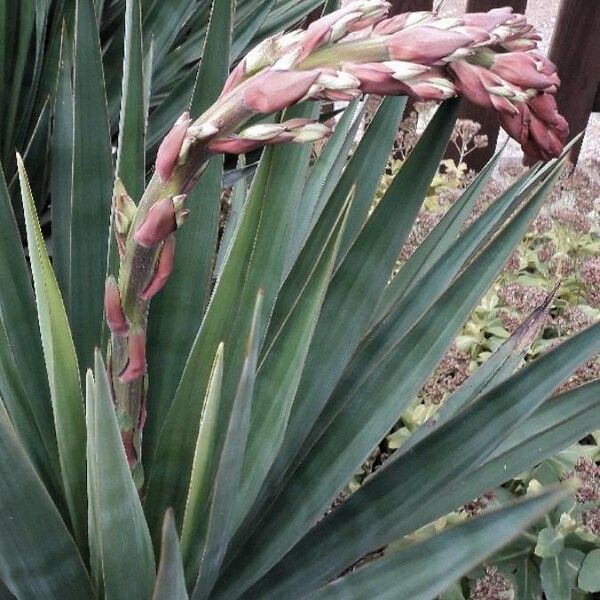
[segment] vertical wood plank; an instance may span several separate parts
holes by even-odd
[[[391,0],[392,7],[389,14],[393,15],[415,11],[432,10],[433,6],[433,0]]]
[[[585,129],[594,106],[598,107],[600,79],[600,3],[588,0],[562,0],[558,18],[551,45],[550,59],[557,65],[562,84],[557,96],[559,109],[569,123],[572,137]],[[573,151],[573,158],[576,162],[581,148],[581,143]]]

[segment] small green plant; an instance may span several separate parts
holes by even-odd
[[[387,463],[346,500],[338,495],[417,394],[526,231],[568,162],[567,128],[553,101],[558,81],[553,65],[533,51],[537,37],[523,16],[504,9],[449,20],[428,12],[387,17],[388,3],[381,0],[351,2],[298,30],[267,37],[230,70],[227,55],[233,53],[233,1],[214,1],[191,104],[160,143],[148,182],[145,155],[149,81],[143,42],[144,2],[125,2],[124,70],[114,178],[107,115],[99,110],[106,97],[97,13],[124,4],[76,1],[74,28],[63,37],[54,109],[51,239],[46,241],[23,160],[16,156],[27,243],[27,262],[5,182],[0,185],[0,274],[0,578],[5,598],[246,599],[433,598],[552,509],[566,494],[550,489],[380,557],[381,551],[598,429],[597,381],[553,397],[554,390],[582,363],[600,352],[600,326],[593,325],[515,372],[539,331],[546,305],[536,309],[437,414],[434,422],[417,430]],[[393,277],[396,262],[435,177],[454,128],[460,94],[499,112],[506,128],[538,163],[469,226],[465,223],[498,158],[477,177]],[[406,106],[405,94],[444,101],[372,212],[375,194]],[[241,164],[227,201],[222,195],[223,154],[257,151],[261,158],[255,172]],[[350,102],[332,133],[320,120],[317,100]],[[356,146],[367,92],[387,95]],[[315,158],[307,142],[329,138]]]

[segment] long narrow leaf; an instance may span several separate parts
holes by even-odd
[[[60,470],[47,380],[45,372],[40,335],[35,318],[36,309],[34,296],[17,226],[3,174],[0,168],[0,213],[4,216],[0,220],[0,279],[2,283],[0,296],[0,390],[13,424],[38,468],[58,484],[60,480]]]
[[[72,198],[54,198],[54,201],[63,201],[69,203],[70,244],[69,248],[68,265],[62,268],[68,273],[69,281],[65,302],[74,334],[76,347],[81,367],[92,365],[94,347],[100,344],[103,319],[103,288],[106,270],[107,244],[113,176],[110,140],[100,44],[93,0],[77,0],[74,52],[73,115]],[[93,140],[91,144],[89,137],[93,131]]]
[[[332,272],[347,209],[342,213],[305,286],[301,291],[290,313],[269,347],[265,352],[258,371],[249,438],[243,465],[239,497],[236,506],[236,529],[253,503],[282,443],[288,419],[312,337]]]
[[[318,586],[354,560],[440,517],[439,510],[449,512],[462,503],[450,491],[464,487],[463,478],[486,460],[511,432],[538,408],[556,386],[587,358],[600,352],[600,325],[596,325],[565,342],[562,347],[546,354],[512,377],[479,398],[463,411],[413,447],[412,452],[392,459],[341,506],[317,524],[252,591],[247,597],[266,597],[266,592],[282,594],[286,597],[295,598]],[[340,537],[342,531],[347,532],[341,544]],[[460,453],[448,451],[460,446]]]
[[[50,391],[63,485],[71,522],[77,542],[84,548],[86,543],[86,509],[85,426],[83,404],[77,359],[69,326],[56,280],[47,254],[22,160],[17,156],[21,189],[27,232],[27,237],[35,290],[38,318]]]
[[[81,556],[65,524],[39,478],[10,422],[6,413],[0,408],[0,578],[17,598],[43,598],[51,600],[78,600],[82,598],[93,598],[91,584]]]
[[[420,142],[405,164],[336,272],[330,285],[313,339],[299,388],[291,412],[282,449],[273,467],[269,481],[278,481],[293,462],[312,426],[325,406],[356,345],[364,334],[374,306],[379,298],[428,189],[449,139],[457,112],[457,104],[450,102],[441,107]]]
[[[188,595],[186,590],[184,573],[180,547],[172,511],[166,512],[163,524],[161,550],[161,555],[152,600],[188,600]]]
[[[335,391],[325,421],[320,424],[319,434],[311,438],[313,446],[305,448],[306,457],[300,456],[284,490],[270,507],[268,523],[256,528],[256,533],[247,542],[253,549],[251,560],[237,561],[226,575],[228,583],[235,589],[245,583],[240,571],[250,579],[255,578],[264,566],[283,554],[298,536],[314,523],[376,445],[391,428],[408,403],[416,394],[440,359],[458,330],[524,233],[556,177],[556,173],[543,186],[531,202],[517,214],[513,221],[485,250],[395,346],[382,356],[372,355],[370,365],[348,374]],[[311,490],[311,496],[300,499],[293,491],[300,486]]]
[[[88,400],[87,420],[93,443],[89,448],[87,458],[91,480],[90,489],[95,495],[90,503],[91,510],[97,511],[94,519],[101,557],[104,588],[107,600],[129,597],[134,598],[149,598],[154,584],[154,555],[148,530],[137,491],[132,478],[121,439],[106,370],[99,351],[95,353],[94,394]]]
[[[391,554],[366,566],[358,571],[335,581],[309,596],[310,600],[350,600],[364,597],[374,600],[433,600],[453,582],[483,561],[554,507],[565,494],[558,492],[547,492],[540,495],[467,521],[425,541]]]
[[[245,344],[246,356],[235,397],[226,427],[217,441],[220,451],[216,457],[213,470],[214,474],[208,502],[189,507],[194,511],[203,510],[204,518],[200,531],[196,531],[194,536],[195,556],[201,559],[199,564],[190,563],[191,571],[197,579],[192,595],[193,600],[204,600],[208,598],[216,581],[231,535],[233,523],[233,511],[237,500],[236,496],[241,478],[243,460],[249,429],[257,361],[262,297],[262,292],[258,292],[253,322]]]
[[[142,195],[145,185],[145,151],[146,107],[140,100],[144,95],[144,73],[143,44],[141,26],[141,0],[126,0],[125,31],[125,53],[123,61],[123,74],[116,174],[123,182],[130,196],[137,201]]]

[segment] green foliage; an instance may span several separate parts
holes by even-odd
[[[463,400],[465,388],[479,386],[480,382],[520,363],[534,361],[572,333],[598,320],[600,316],[597,298],[598,280],[595,268],[599,236],[595,218],[598,187],[592,178],[579,171],[561,181],[495,281],[465,324],[449,353],[390,434],[347,486],[344,495],[353,493],[380,462],[400,447],[410,448],[422,437],[424,424],[439,422]],[[560,505],[560,509],[528,532],[529,538],[511,545],[510,559],[501,553],[491,559],[506,578],[518,598],[537,598],[543,591],[548,598],[571,598],[572,593],[586,594],[596,591],[593,570],[600,542],[600,506],[593,464],[600,456],[595,434],[587,437],[584,443],[574,445],[497,489],[488,492],[474,502],[426,527],[407,539],[426,539],[433,533],[484,509],[495,508],[530,488],[560,483],[564,478],[578,480],[577,470],[592,469],[592,475]],[[430,193],[403,254],[411,258],[398,261],[398,268],[406,271],[422,252],[441,225],[461,209],[464,198],[485,172],[456,200],[456,195],[472,178],[464,168],[446,160],[433,182]],[[565,401],[593,408],[598,384],[581,385],[598,379],[598,358],[588,361],[560,388]],[[501,366],[500,359],[506,353],[516,327],[545,297],[549,307],[537,325],[542,334],[531,345]],[[400,157],[391,161],[378,193],[379,198],[403,163],[404,143],[417,141],[415,115],[403,122],[397,150]],[[470,205],[470,211],[478,217],[492,199],[489,190],[499,186],[493,181],[479,205]],[[550,420],[540,419],[539,425],[549,430]],[[548,417],[559,407],[547,404]],[[589,421],[589,430],[595,429],[600,421]],[[457,127],[459,131],[472,126],[467,123]],[[415,240],[426,239],[414,249]],[[561,285],[552,293],[558,277]],[[500,176],[508,180],[512,172]]]
[[[164,131],[185,105],[200,110],[213,102],[230,64],[249,42],[300,18],[320,3],[316,0],[239,1],[234,14],[229,2],[136,0],[7,3],[0,0],[0,27],[12,33],[0,42],[0,65],[9,66],[13,86],[2,91],[3,160],[10,180],[14,167],[11,148],[32,139],[31,123],[16,124],[14,107],[25,101],[24,114],[40,115],[46,142],[52,120],[51,228],[47,229],[45,166],[49,155],[32,142],[18,173],[22,206],[13,220],[8,189],[1,183],[0,296],[0,578],[6,598],[207,598],[434,598],[446,587],[507,543],[528,543],[514,570],[522,580],[530,563],[540,567],[543,588],[555,598],[578,583],[581,589],[595,589],[596,542],[575,531],[564,536],[564,511],[583,521],[571,497],[551,490],[533,494],[536,483],[557,484],[574,450],[564,450],[599,427],[597,382],[556,395],[563,381],[600,351],[600,325],[592,326],[538,356],[523,369],[515,370],[537,334],[545,305],[494,350],[477,376],[450,399],[431,426],[420,429],[348,499],[339,494],[411,405],[523,236],[558,179],[566,157],[527,172],[469,225],[467,219],[494,165],[473,182],[411,260],[401,254],[424,207],[431,208],[433,188],[456,187],[461,170],[440,177],[439,168],[457,115],[457,102],[441,104],[418,144],[391,169],[387,191],[374,201],[406,100],[387,98],[357,140],[365,111],[355,103],[341,119],[336,134],[315,154],[311,146],[281,146],[265,149],[249,182],[239,180],[232,195],[221,191],[222,161],[214,158],[189,204],[194,217],[183,227],[176,273],[150,311],[149,366],[143,488],[134,485],[113,402],[110,374],[98,348],[102,339],[101,289],[115,249],[108,232],[110,192],[114,185],[110,142],[118,141],[116,173],[137,194],[146,182],[146,162]],[[455,510],[496,487],[504,490],[500,509],[469,521]],[[319,106],[300,104],[286,116],[319,116]],[[27,255],[21,246],[19,222],[26,227]],[[84,401],[80,372],[87,372]],[[538,521],[558,503],[541,527]],[[437,535],[449,521],[458,525]]]

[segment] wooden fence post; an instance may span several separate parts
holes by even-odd
[[[427,10],[428,11],[432,10],[433,6],[433,0],[390,0],[392,5],[390,12],[390,15],[394,15],[406,12],[419,11]]]
[[[572,137],[586,128],[591,112],[600,110],[600,2],[587,0],[562,0],[550,50],[550,59],[557,65],[562,84],[557,95],[557,100],[560,111],[569,123]],[[574,149],[573,158],[576,163],[581,147],[581,143]]]
[[[487,135],[488,139],[487,147],[472,151],[465,160],[469,167],[477,172],[481,171],[487,162],[491,159],[495,152],[500,127],[497,113],[491,110],[487,110],[467,101],[463,100],[459,116],[460,119],[468,119],[480,123],[482,127],[480,133]],[[467,12],[485,12],[497,7],[510,6],[518,13],[524,13],[527,5],[527,0],[468,0],[466,7]],[[456,151],[451,144],[448,153],[449,158],[457,158]]]

